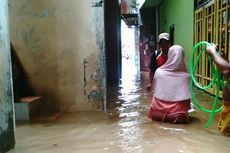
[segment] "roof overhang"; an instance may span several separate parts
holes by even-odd
[[[142,5],[140,9],[151,8],[152,7],[156,7],[160,4],[162,0],[146,0],[143,5]]]
[[[146,0],[142,6],[141,5],[140,12],[141,18],[143,25],[151,25],[151,26],[156,24],[156,9],[160,4],[162,0]]]
[[[129,27],[133,26],[137,27],[138,25],[138,14],[121,14],[121,16],[124,21]]]

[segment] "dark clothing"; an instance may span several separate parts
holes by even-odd
[[[148,89],[151,85],[154,74],[158,67],[162,66],[167,60],[167,56],[166,56],[160,51],[157,50],[151,55],[150,60],[150,64],[149,66],[150,70],[149,77],[150,81],[147,87]]]
[[[156,60],[158,55],[161,53],[159,50],[157,50],[153,52],[150,58],[150,63],[149,67],[151,70],[151,71],[155,72],[158,67],[157,64],[157,60]]]

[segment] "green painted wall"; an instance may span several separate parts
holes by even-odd
[[[163,0],[161,5],[160,8],[160,28],[160,32],[165,31],[165,32],[169,32],[169,27],[173,24],[175,25],[174,42],[174,44],[177,44],[183,46],[185,51],[185,60],[188,68],[189,55],[193,46],[193,5],[194,1],[192,0]]]

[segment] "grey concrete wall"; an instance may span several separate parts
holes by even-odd
[[[9,0],[10,32],[11,40],[24,67],[28,74],[30,82],[39,95],[43,96],[45,103],[43,109],[49,111],[58,109],[58,110],[70,112],[79,110],[102,109],[103,105],[105,90],[104,47],[104,26],[103,22],[104,12],[102,6],[96,7],[92,7],[94,4],[94,0],[70,0],[66,1],[62,0],[23,0],[17,1],[13,0]]]
[[[10,54],[9,38],[8,17],[8,7],[7,0],[0,0],[0,153],[3,153],[10,149],[14,147],[15,141],[14,130],[13,107],[13,103],[12,84],[11,61]]]

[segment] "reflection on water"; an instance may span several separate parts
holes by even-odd
[[[140,153],[151,152],[162,153],[166,152],[175,153],[193,153],[197,152],[208,153],[214,153],[218,152],[224,153],[229,152],[230,146],[229,138],[220,134],[216,127],[216,124],[218,119],[218,115],[216,115],[212,124],[209,128],[205,129],[204,126],[209,117],[208,114],[201,112],[196,108],[196,112],[191,113],[192,121],[188,124],[178,124],[162,123],[148,120],[146,116],[148,110],[148,106],[152,97],[152,93],[145,90],[145,86],[148,74],[145,72],[140,73],[138,65],[130,59],[123,59],[123,63],[122,78],[117,97],[117,106],[114,113],[111,115],[116,115],[119,119],[117,123],[117,129],[114,135],[118,140],[115,144],[121,148],[124,153],[131,153],[135,152]],[[197,98],[207,107],[211,107],[210,101],[213,101],[211,97],[199,91],[196,92]]]
[[[117,100],[113,101],[117,106],[108,113],[93,111],[86,111],[63,114],[61,117],[54,121],[43,121],[21,124],[17,124],[16,133],[17,139],[15,148],[8,153],[169,153],[227,153],[230,149],[230,139],[220,134],[216,128],[217,116],[214,120],[212,124],[209,128],[205,129],[204,126],[208,119],[208,115],[198,111],[192,114],[194,118],[190,124],[173,124],[150,121],[145,117],[148,109],[148,105],[151,100],[151,93],[146,91],[143,86],[147,74],[142,72],[140,76],[136,75],[130,76],[130,84],[133,82],[132,88],[121,85],[118,93],[114,90]],[[210,97],[202,93],[196,93],[200,100],[210,105]]]
[[[15,148],[8,153],[96,153],[227,153],[230,149],[230,139],[220,134],[216,127],[218,115],[216,115],[213,122],[209,128],[205,129],[204,126],[210,116],[198,110],[192,114],[192,122],[188,124],[174,124],[151,121],[146,118],[147,109],[152,97],[152,93],[145,90],[144,85],[147,79],[148,73],[140,73],[138,70],[138,64],[132,61],[126,60],[123,64],[126,69],[123,69],[123,76],[118,90],[110,90],[114,92],[111,102],[115,103],[116,107],[110,109],[108,113],[95,111],[86,111],[63,114],[61,117],[54,121],[43,121],[21,124],[17,124],[16,133],[17,139]],[[206,94],[196,91],[196,95],[199,101],[208,107],[212,105],[210,102],[214,99]]]
[[[141,152],[145,152],[144,149],[143,143],[145,143],[145,138],[144,140],[143,134],[146,130],[141,127],[141,125],[146,122],[150,122],[146,119],[145,115],[140,115],[147,110],[148,106],[140,103],[142,103],[142,98],[145,97],[145,96],[142,92],[141,81],[141,76],[139,70],[139,63],[133,58],[123,58],[122,61],[122,76],[121,83],[119,87],[118,98],[118,102],[120,105],[116,108],[119,118],[117,131],[115,135],[119,141],[115,143],[118,146],[122,149],[122,151],[126,153]],[[149,100],[149,94],[145,95],[148,97]],[[135,56],[130,56],[133,57]]]

